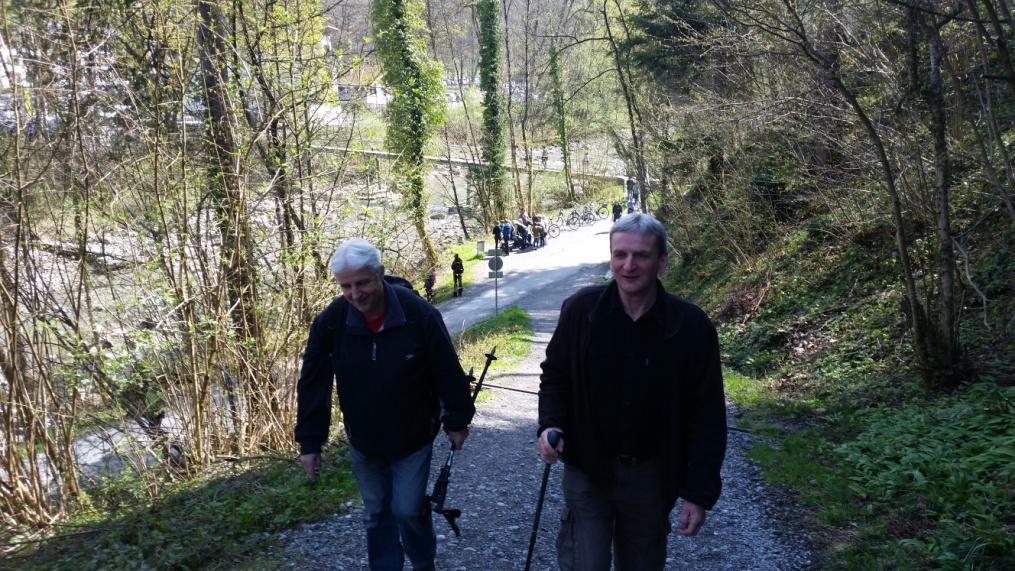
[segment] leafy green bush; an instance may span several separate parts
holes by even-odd
[[[918,403],[899,408],[878,407],[858,413],[857,421],[866,428],[853,440],[836,448],[846,465],[853,467],[849,478],[852,491],[861,498],[904,513],[909,522],[921,522],[918,528],[900,534],[899,546],[943,568],[987,567],[1007,561],[1009,569],[1015,561],[1015,535],[1011,534],[1013,495],[1015,483],[1015,388],[984,384],[936,403]]]

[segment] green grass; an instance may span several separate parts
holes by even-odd
[[[533,331],[527,312],[516,306],[510,306],[500,311],[498,315],[476,322],[456,337],[456,344],[460,360],[465,368],[474,367],[478,378],[485,361],[485,354],[496,346],[497,361],[491,365],[491,370],[510,368],[527,355],[531,347]]]
[[[751,407],[759,406],[770,392],[767,381],[749,377],[734,371],[728,370],[724,372],[724,387],[727,398],[741,405]]]
[[[793,490],[807,509],[824,555],[823,568],[836,569],[904,568],[927,569],[1011,568],[1015,562],[1015,537],[1011,533],[1012,490],[1015,486],[1015,388],[981,383],[957,394],[917,400],[902,406],[879,406],[854,410],[801,429],[765,428],[770,441],[754,446],[750,453],[769,481]],[[758,415],[772,421],[775,414]]]

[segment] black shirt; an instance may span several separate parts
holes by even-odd
[[[620,455],[631,456],[643,459],[655,456],[658,452],[660,437],[664,424],[664,403],[666,399],[662,398],[663,381],[655,364],[661,345],[663,317],[661,307],[657,300],[647,312],[634,322],[626,313],[617,294],[611,298],[607,313],[608,327],[616,341],[614,355],[608,360],[610,369],[608,378],[616,380],[615,427],[610,448]]]

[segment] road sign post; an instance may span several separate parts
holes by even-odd
[[[500,257],[500,248],[493,248],[493,256],[488,263],[488,267],[490,268],[489,277],[493,278],[495,282],[495,317],[499,312],[499,279],[503,277],[504,273],[500,270],[503,268],[503,261]]]

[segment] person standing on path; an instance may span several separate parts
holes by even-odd
[[[656,277],[666,268],[665,229],[653,216],[639,212],[622,217],[610,230],[612,282],[582,289],[563,303],[557,327],[547,347],[540,377],[538,447],[544,461],[552,464],[561,456],[565,463],[563,486],[565,505],[558,537],[558,561],[562,570],[607,571],[613,559],[618,569],[657,570],[664,569],[670,512],[682,497],[676,534],[694,536],[705,520],[705,512],[717,502],[721,488],[720,470],[726,449],[726,416],[717,333],[708,316],[692,303],[667,293]],[[549,446],[546,434],[554,429],[564,436],[556,448]],[[681,568],[694,567],[690,561],[678,564]]]
[[[493,225],[494,247],[499,248],[502,241],[501,237],[502,233],[502,227],[499,221]]]
[[[350,459],[363,501],[369,565],[371,570],[401,570],[406,554],[416,570],[434,569],[436,542],[426,490],[430,469],[433,441],[443,424],[452,449],[463,447],[475,409],[470,397],[468,382],[439,311],[410,290],[385,283],[379,250],[365,240],[353,238],[342,243],[333,254],[329,270],[344,294],[319,314],[312,322],[297,387],[297,418],[294,438],[300,443],[300,463],[311,481],[318,476],[321,468],[321,449],[329,434],[333,381],[337,380],[339,402],[349,442]]]
[[[503,248],[502,248],[504,255],[509,255],[510,253],[511,242],[513,241],[513,231],[512,224],[505,219],[502,219],[501,224],[501,232],[503,244]]]
[[[616,223],[623,213],[623,208],[619,201],[614,201],[612,206],[613,222]]]
[[[424,283],[425,299],[432,304],[434,300],[434,289],[436,282],[436,268],[431,268],[426,277]]]
[[[460,297],[463,292],[463,281],[464,265],[458,253],[455,253],[451,267],[453,275],[453,297]]]

